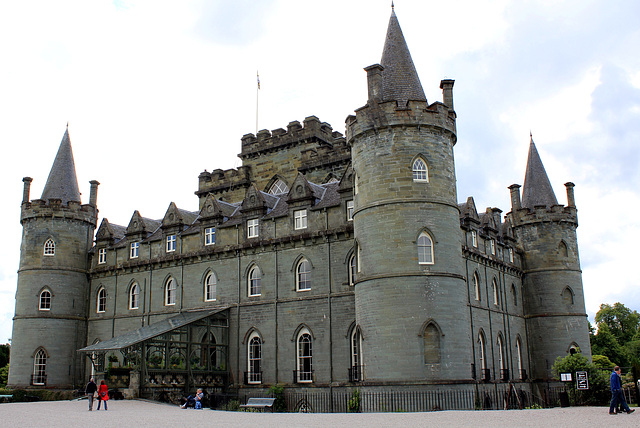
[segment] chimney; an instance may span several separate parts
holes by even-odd
[[[443,103],[447,106],[452,110],[454,110],[453,95],[452,91],[454,84],[455,80],[449,79],[445,79],[440,82],[440,87],[443,91]]]
[[[384,68],[381,64],[375,64],[363,69],[367,72],[368,94],[368,100],[378,102],[382,101],[381,97],[382,95],[382,72]]]
[[[91,186],[90,189],[90,197],[89,204],[94,207],[98,206],[97,205],[97,190],[99,184],[100,184],[97,180],[94,180],[90,181]]]
[[[22,203],[28,203],[30,199],[30,186],[32,181],[32,177],[24,177],[22,181],[23,181],[24,185],[23,190],[23,198]]]
[[[575,184],[571,182],[570,182],[565,183],[565,184],[567,195],[568,207],[572,207],[575,208],[574,188]]]
[[[511,203],[512,211],[515,211],[521,209],[520,188],[521,186],[517,184],[511,184],[513,185],[509,186],[511,198]]]

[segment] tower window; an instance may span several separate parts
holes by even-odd
[[[509,258],[509,262],[512,263],[514,262],[514,253],[512,248],[509,248],[508,250]]]
[[[205,301],[212,301],[216,300],[216,289],[217,283],[215,275],[211,272],[206,275],[205,281]]]
[[[426,163],[423,159],[418,158],[414,162],[412,167],[413,175],[413,180],[420,182],[428,182],[428,171]]]
[[[129,309],[131,310],[140,308],[139,307],[139,299],[140,289],[139,284],[135,283],[131,286],[130,290],[129,299]]]
[[[492,255],[494,255],[496,254],[496,250],[495,241],[496,240],[492,239],[490,241],[490,251]]]
[[[165,288],[165,306],[169,306],[177,304],[176,303],[176,283],[174,279],[170,278],[167,282]]]
[[[304,210],[300,210],[294,211],[294,223],[295,230],[306,229],[307,227],[307,211],[306,209]]]
[[[346,202],[346,207],[347,221],[353,221],[354,207],[354,201],[352,200],[350,200]]]
[[[139,254],[139,249],[140,243],[138,242],[134,242],[130,244],[130,259],[133,259],[138,258]]]
[[[441,352],[440,333],[437,328],[433,323],[429,323],[425,329],[423,333],[424,357],[424,364],[439,364],[441,361]]]
[[[46,367],[47,357],[46,353],[44,349],[40,349],[34,356],[34,366],[32,380],[32,385],[46,385]]]
[[[472,246],[476,248],[478,247],[478,238],[477,231],[473,230],[475,231],[471,231],[472,242]]]
[[[248,296],[257,296],[261,295],[261,277],[260,272],[257,266],[255,266],[249,271],[248,284]]]
[[[106,263],[106,249],[104,248],[102,248],[98,250],[98,264],[102,264]]]
[[[51,302],[52,298],[51,293],[49,290],[44,290],[40,293],[39,300],[39,310],[42,311],[49,311],[51,308]]]
[[[101,287],[98,292],[97,295],[97,313],[101,313],[105,312],[106,308],[106,291],[104,287]]]
[[[48,239],[45,243],[43,252],[44,256],[54,256],[55,254],[55,243],[52,239]]]
[[[175,235],[170,235],[166,237],[166,252],[174,252],[176,249],[176,235],[174,234]]]
[[[574,304],[574,296],[572,290],[568,287],[567,287],[563,290],[562,295],[562,299],[565,304],[569,304],[570,305]]]
[[[205,245],[211,245],[215,244],[215,227],[205,228]]]
[[[431,237],[425,232],[422,232],[419,237],[417,241],[418,249],[418,258],[419,264],[433,264],[433,246]]]
[[[296,286],[297,291],[307,291],[311,289],[311,269],[309,261],[303,258],[298,264],[296,270]]]
[[[355,284],[356,268],[356,257],[355,255],[351,255],[349,259],[349,270],[348,274],[349,278],[349,285],[352,286]]]
[[[480,281],[477,273],[474,273],[473,278],[474,287],[475,295],[475,300],[480,302],[481,298]]]
[[[500,304],[499,303],[499,288],[495,280],[495,278],[492,282],[492,287],[494,303],[496,305]]]
[[[250,238],[254,238],[259,236],[259,219],[251,219],[247,221],[247,237]]]

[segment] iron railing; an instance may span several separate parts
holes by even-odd
[[[309,371],[305,371],[293,370],[293,383],[312,383],[313,381],[313,370]]]
[[[500,369],[500,380],[504,381],[508,381],[509,379],[509,369]]]

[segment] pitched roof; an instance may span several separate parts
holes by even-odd
[[[382,84],[383,88],[382,95],[384,101],[396,100],[401,108],[406,106],[408,100],[416,100],[427,101],[410,53],[395,13],[392,8],[392,13],[390,18],[384,47],[381,62],[384,69],[382,73]]]
[[[536,206],[545,206],[550,207],[558,204],[550,182],[535,145],[531,136],[531,138],[525,177],[522,193],[522,206],[525,208],[533,208]]]
[[[42,194],[41,199],[45,200],[52,199],[61,199],[64,205],[71,201],[81,202],[72,150],[67,127],[50,172]]]

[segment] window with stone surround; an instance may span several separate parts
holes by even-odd
[[[45,289],[40,293],[39,300],[39,310],[42,311],[50,311],[51,307],[52,295],[50,291]]]
[[[134,259],[139,257],[139,251],[140,243],[138,242],[132,242],[130,245],[130,259]]]
[[[282,180],[278,179],[270,186],[268,193],[270,194],[277,195],[286,193],[289,191],[288,187]]]
[[[46,385],[46,372],[47,354],[45,350],[41,348],[35,353],[34,358],[34,364],[31,385]]]
[[[495,279],[493,279],[492,282],[492,289],[493,295],[494,305],[499,305],[499,287]]]
[[[352,286],[355,284],[356,268],[356,258],[355,254],[352,254],[349,258],[349,269],[348,271],[349,285]]]
[[[471,231],[472,242],[472,246],[476,248],[478,247],[478,236],[477,231],[473,230],[475,231]]]
[[[434,257],[432,240],[430,236],[426,232],[422,232],[418,238],[417,242],[418,250],[418,258],[419,264],[433,264]]]
[[[100,248],[98,251],[98,264],[102,264],[106,263],[106,248]]]
[[[350,200],[346,202],[346,215],[347,221],[353,221],[354,207],[354,201],[352,200]]]
[[[129,295],[129,309],[131,310],[138,309],[139,307],[139,300],[140,288],[138,284],[137,283],[133,283],[130,288]]]
[[[433,322],[430,322],[426,327],[423,332],[424,361],[425,364],[439,364],[441,361],[441,345],[440,340],[441,336],[439,330]]]
[[[478,276],[477,272],[474,272],[473,279],[473,283],[475,295],[475,300],[477,301],[481,301],[481,292],[479,276]]]
[[[49,240],[48,238],[44,244],[44,247],[43,252],[44,256],[54,256],[55,254],[55,242],[50,238]]]
[[[212,301],[216,300],[216,292],[217,282],[215,274],[213,272],[209,272],[205,278],[204,285],[204,289],[205,301]]]
[[[312,355],[312,338],[308,329],[304,328],[299,333],[297,341],[297,382],[302,383],[309,383],[313,382]]]
[[[297,264],[296,271],[296,291],[307,291],[311,289],[311,266],[308,260],[303,259]]]
[[[248,360],[247,383],[252,384],[258,384],[262,383],[262,372],[261,368],[262,352],[262,340],[258,333],[254,331],[251,333],[248,344]]]
[[[307,227],[307,211],[308,210],[304,209],[302,210],[298,210],[294,211],[294,226],[295,230],[306,229]]]
[[[176,283],[174,279],[173,278],[169,278],[166,283],[165,288],[165,306],[171,306],[176,304]]]
[[[168,235],[166,238],[166,252],[174,252],[176,249],[176,235],[174,234],[172,235]]]
[[[251,220],[247,220],[247,237],[250,238],[254,238],[259,236],[259,219],[249,219]]]
[[[106,291],[104,287],[100,287],[97,294],[97,313],[104,313],[106,310]]]
[[[205,229],[205,245],[214,245],[215,243],[215,227],[210,227]]]
[[[261,295],[261,274],[259,269],[257,266],[253,266],[249,272],[248,279],[248,296],[257,296]]]
[[[413,173],[413,180],[419,182],[428,182],[428,169],[426,163],[422,158],[417,158],[413,163],[412,169]]]

